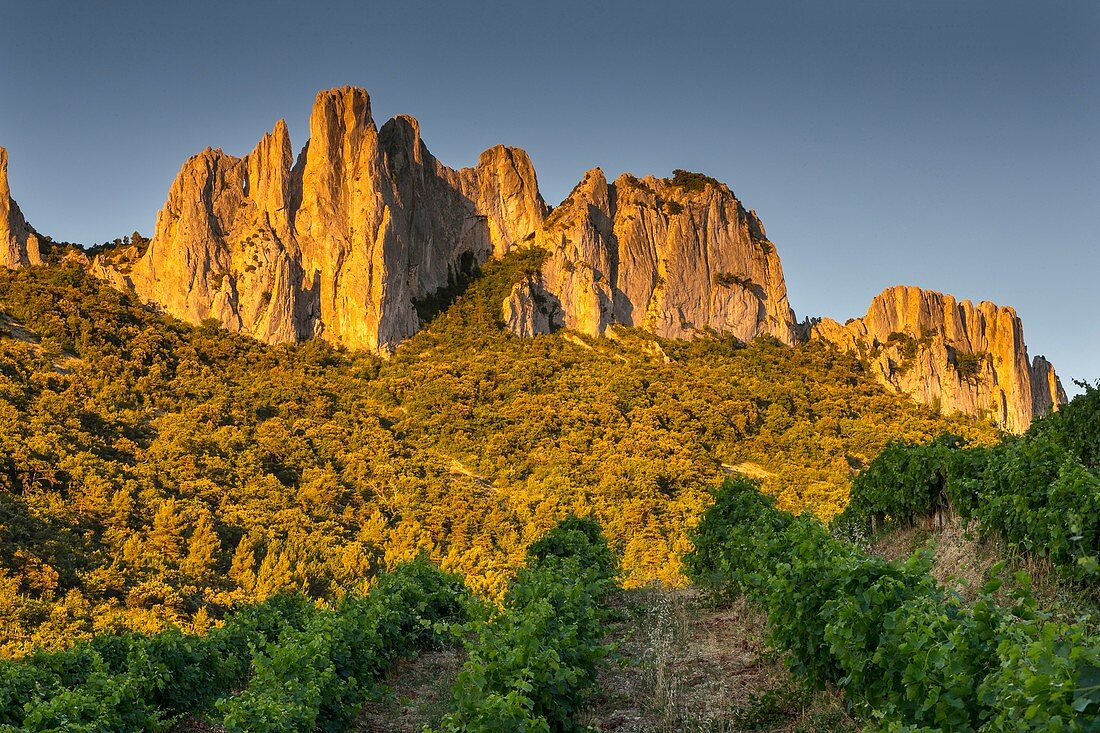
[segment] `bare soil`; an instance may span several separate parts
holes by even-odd
[[[388,673],[385,683],[388,691],[381,701],[370,702],[365,706],[354,730],[363,733],[418,733],[426,725],[435,724],[451,708],[452,689],[466,657],[462,649],[448,649],[424,652],[411,659],[401,661]]]
[[[624,733],[656,732],[723,733],[730,731],[854,731],[858,729],[845,711],[841,696],[834,691],[810,692],[795,683],[781,659],[764,644],[764,615],[745,601],[714,607],[697,591],[655,587],[620,592],[613,605],[619,616],[608,634],[618,647],[599,672],[599,690],[583,722],[597,730]]]

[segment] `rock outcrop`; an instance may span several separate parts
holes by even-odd
[[[1052,367],[1042,356],[1030,362],[1016,312],[988,303],[975,304],[915,288],[891,288],[876,298],[866,316],[843,325],[827,319],[798,326],[789,304],[780,259],[755,212],[746,210],[726,185],[700,174],[675,171],[672,178],[622,176],[610,183],[600,169],[590,170],[563,203],[552,211],[541,198],[532,161],[524,151],[499,145],[484,152],[473,167],[452,170],[430,154],[415,118],[399,115],[377,129],[365,90],[345,87],[318,93],[310,118],[310,139],[295,160],[286,126],[281,120],[244,158],[209,149],[188,160],[173,183],[149,247],[116,248],[97,255],[89,266],[95,275],[193,323],[213,319],[230,329],[273,343],[319,336],[350,347],[386,353],[419,328],[416,303],[471,275],[486,261],[520,247],[538,247],[548,254],[540,269],[516,284],[500,306],[507,329],[524,337],[564,328],[599,337],[613,324],[636,327],[670,339],[722,334],[746,341],[767,334],[787,344],[816,336],[865,355],[883,384],[944,409],[986,416],[1013,432],[1066,399]],[[37,240],[10,198],[0,159],[0,235],[8,267],[39,261]]]
[[[114,285],[129,288],[174,316],[194,323],[213,318],[226,327],[269,342],[287,342],[317,336],[351,347],[387,352],[419,327],[414,302],[472,272],[487,259],[532,238],[545,213],[530,160],[524,152],[499,146],[483,153],[477,167],[456,171],[439,164],[420,140],[418,123],[410,117],[394,118],[379,131],[371,115],[369,96],[363,89],[346,87],[318,93],[310,119],[310,139],[294,163],[287,127],[282,121],[243,159],[209,148],[186,162],[172,185],[149,248],[131,260],[117,253],[95,258],[90,270]]]
[[[515,284],[503,305],[503,317],[506,328],[518,336],[526,338],[551,332],[551,310],[543,293],[541,279],[535,275],[528,275]]]
[[[550,215],[535,241],[550,254],[540,273],[544,301],[555,303],[549,327],[564,327],[599,336],[612,322],[642,328],[666,338],[688,338],[709,333],[731,334],[745,342],[765,333],[791,345],[795,338],[794,315],[789,305],[779,257],[754,212],[746,211],[727,186],[705,176],[678,171],[672,179],[636,178],[626,173],[609,185],[601,169],[590,170],[566,200]]]
[[[8,155],[4,148],[0,146],[0,265],[12,269],[24,266],[42,264],[39,239],[33,228],[28,225],[18,205],[11,197],[8,179]]]
[[[828,318],[811,324],[811,334],[866,357],[879,381],[924,403],[939,405],[943,410],[987,417],[1010,432],[1023,432],[1035,416],[1044,414],[1067,400],[1051,364],[1040,356],[1030,361],[1024,340],[1022,324],[1014,309],[985,302],[957,301],[953,296],[911,287],[900,286],[887,289],[874,298],[866,315],[842,325]]]
[[[599,336],[611,322],[643,328],[665,337],[682,338],[717,332],[748,340],[765,333],[792,344],[794,324],[779,259],[754,213],[746,211],[726,186],[704,176],[680,172],[672,179],[622,177],[610,185],[600,170],[591,171],[549,219],[530,157],[522,150],[500,146],[485,151],[473,167],[456,170],[443,165],[426,149],[416,119],[399,115],[377,130],[365,90],[347,87],[319,93],[310,118],[310,139],[294,164],[286,126],[282,121],[243,159],[209,148],[186,162],[172,185],[149,248],[131,261],[117,252],[95,258],[91,270],[116,286],[128,287],[174,316],[196,323],[213,318],[228,328],[274,343],[318,336],[352,347],[387,352],[419,327],[414,303],[474,272],[485,261],[519,247],[540,246],[550,254],[540,274],[519,286],[508,299],[506,319],[517,334],[543,333],[560,326]]]

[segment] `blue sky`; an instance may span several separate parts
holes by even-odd
[[[535,161],[544,197],[557,203],[590,167],[664,175],[677,167],[699,170],[728,182],[747,207],[757,209],[782,257],[796,314],[847,317],[862,314],[873,295],[890,284],[910,284],[1015,306],[1023,318],[1030,351],[1051,357],[1064,379],[1100,379],[1100,250],[1096,223],[1100,205],[1100,4],[1088,0],[1035,2],[866,0],[737,2],[394,2],[236,3],[72,2],[0,0],[0,144],[9,149],[12,191],[33,225],[56,238],[93,244],[138,230],[148,235],[180,162],[208,145],[243,155],[278,118],[287,118],[295,148],[305,143],[309,106],[316,90],[351,83],[369,89],[378,123],[398,112],[416,115],[431,151],[451,166],[471,165],[481,150],[499,142],[524,147]]]

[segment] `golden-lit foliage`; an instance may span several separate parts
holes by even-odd
[[[596,516],[621,554],[628,586],[651,580],[681,583],[679,557],[689,548],[686,532],[710,501],[709,488],[734,469],[757,471],[782,508],[830,517],[844,506],[850,472],[869,461],[890,438],[924,441],[947,430],[982,442],[994,438],[993,427],[962,418],[946,418],[882,389],[855,359],[819,343],[792,348],[764,339],[744,347],[726,338],[671,343],[625,328],[600,341],[562,334],[520,340],[499,328],[500,305],[512,283],[539,262],[537,252],[521,252],[489,267],[388,361],[311,341],[297,346],[269,346],[207,326],[196,328],[164,319],[72,268],[37,268],[0,275],[0,311],[42,340],[0,339],[0,652],[19,655],[36,646],[55,647],[106,629],[154,630],[172,624],[202,632],[236,604],[288,588],[330,599],[361,585],[379,570],[426,550],[446,570],[464,573],[475,590],[490,597],[500,592],[532,541],[567,513]]]

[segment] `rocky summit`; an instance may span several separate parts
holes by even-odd
[[[17,268],[22,266],[40,264],[42,261],[37,234],[27,223],[17,203],[11,198],[8,180],[8,157],[6,149],[0,146],[0,265],[9,268]]]
[[[589,172],[567,200],[552,212],[540,196],[534,167],[525,151],[500,145],[483,152],[474,168],[450,169],[431,156],[414,117],[398,116],[377,129],[365,90],[348,87],[319,93],[310,120],[310,139],[294,163],[286,126],[282,121],[243,159],[209,148],[186,162],[172,186],[149,248],[133,260],[105,252],[91,266],[97,274],[191,323],[214,318],[226,327],[275,343],[317,336],[352,347],[387,352],[419,328],[414,304],[473,273],[481,264],[516,247],[541,247],[549,254],[544,265],[501,306],[516,334],[531,335],[563,327],[598,336],[612,323],[640,327],[665,337],[682,338],[709,332],[731,334],[746,340],[764,333],[793,344],[794,316],[789,306],[779,258],[755,213],[747,212],[726,185],[701,175],[681,173],[671,179],[621,177],[610,185],[598,169]]]
[[[208,148],[185,162],[169,191],[151,242],[99,251],[86,265],[93,274],[187,322],[213,321],[272,344],[317,337],[346,346],[386,354],[421,327],[416,305],[465,281],[487,261],[519,248],[539,248],[546,258],[518,281],[499,307],[504,326],[522,338],[567,329],[596,337],[617,323],[676,340],[721,334],[747,341],[765,334],[788,345],[815,337],[864,355],[883,384],[946,410],[986,417],[1013,433],[1067,400],[1052,366],[1042,356],[1030,361],[1020,320],[1011,308],[967,301],[913,287],[891,287],[875,298],[865,316],[842,325],[828,318],[795,323],[779,256],[756,212],[746,209],[727,185],[705,175],[677,170],[668,179],[623,174],[610,183],[599,168],[591,170],[556,209],[543,202],[531,158],[522,150],[498,145],[481,154],[475,167],[452,169],[435,158],[422,139],[417,119],[402,114],[376,127],[367,91],[351,86],[319,92],[310,117],[310,138],[295,158],[286,124],[280,120],[244,158]],[[8,194],[6,153],[0,148],[0,241],[7,268],[41,263],[38,238]]]
[[[924,403],[937,404],[942,409],[987,417],[1011,432],[1023,432],[1034,418],[1067,401],[1066,396],[1051,364],[1041,355],[1030,361],[1021,322],[1014,309],[989,302],[957,301],[953,296],[914,287],[896,286],[885,290],[874,298],[865,316],[842,325],[828,318],[811,323],[812,335],[857,352],[867,359],[879,381]]]
[[[539,275],[517,286],[505,306],[508,321],[518,333],[539,333],[561,326],[595,336],[614,323],[642,328],[666,338],[687,338],[708,333],[730,334],[746,341],[766,333],[790,345],[794,340],[794,315],[789,305],[780,260],[755,213],[746,211],[727,186],[706,176],[679,171],[670,179],[638,178],[625,173],[610,185],[600,169],[590,170],[566,200],[552,212],[536,236],[536,243],[550,254]]]
[[[173,183],[149,248],[134,261],[109,262],[104,254],[92,265],[95,272],[190,322],[214,318],[226,327],[271,342],[288,342],[316,336],[351,347],[387,352],[416,331],[419,325],[414,303],[470,274],[487,259],[533,237],[545,214],[529,157],[522,151],[500,147],[484,152],[476,167],[455,171],[437,162],[421,140],[415,119],[398,116],[378,130],[371,115],[369,96],[363,89],[346,87],[318,93],[310,120],[310,139],[294,161],[286,125],[281,121],[242,159],[209,148],[186,162]]]

